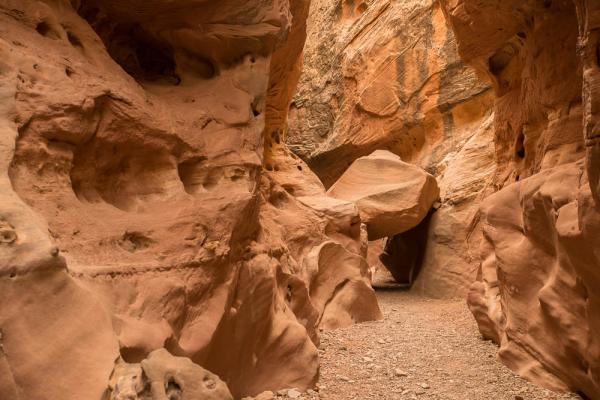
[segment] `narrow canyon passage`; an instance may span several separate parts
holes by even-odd
[[[397,400],[427,399],[444,400],[538,400],[583,399],[575,393],[557,393],[535,385],[512,372],[497,359],[497,347],[492,342],[483,340],[463,299],[435,299],[422,296],[393,283],[389,274],[379,272],[375,283],[377,298],[384,314],[384,320],[366,322],[341,329],[322,333],[319,353],[321,361],[320,378],[315,390],[302,393],[286,390],[256,398],[262,400],[275,398],[284,399],[294,398],[303,399],[353,400],[368,399]]]
[[[0,400],[141,400],[404,399],[475,400],[600,399],[600,0],[0,0]]]
[[[476,325],[463,300],[443,300],[426,298],[404,290],[389,287],[377,290],[377,298],[384,314],[384,320],[363,323],[323,334],[319,351],[321,358],[321,377],[319,383],[319,398],[332,400],[373,399],[399,400],[404,399],[474,400],[526,400],[581,399],[577,394],[552,392],[534,385],[513,373],[496,358],[497,347],[489,341],[482,340]]]

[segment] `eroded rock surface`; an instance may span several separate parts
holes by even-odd
[[[318,371],[318,328],[381,317],[365,268],[366,240],[356,209],[318,201],[326,196],[324,187],[300,159],[292,157],[279,135],[285,125],[289,102],[299,73],[298,62],[304,39],[308,1],[161,1],[63,0],[0,2],[0,204],[0,329],[2,336],[0,396],[28,399],[99,399],[106,388],[117,356],[129,363],[138,363],[159,348],[187,358],[222,378],[235,397],[291,387],[306,389],[314,384]],[[349,261],[334,275],[323,263],[309,261],[320,255],[327,248],[327,256]]]
[[[369,240],[374,240],[395,235],[405,232],[418,225],[425,217],[439,196],[439,189],[434,177],[416,166],[404,162],[397,156],[389,151],[377,150],[371,154],[357,159],[331,187],[327,192],[328,196],[354,202],[357,206],[360,214],[361,220],[366,224]]]
[[[290,110],[290,125],[287,140],[293,150],[307,161],[329,188],[355,158],[368,155],[376,149],[388,148],[407,162],[418,163],[425,157],[422,166],[436,165],[452,145],[452,139],[441,144],[442,139],[450,139],[456,125],[461,125],[467,118],[479,118],[488,85],[477,79],[473,71],[465,66],[457,54],[453,36],[446,24],[442,11],[436,2],[424,0],[393,2],[387,0],[357,1],[314,0],[311,5],[302,76]],[[480,96],[478,101],[471,102],[469,113],[458,115],[451,108]]]
[[[600,25],[600,4],[595,1],[499,1],[444,0],[443,4],[457,37],[461,56],[492,82],[496,96],[494,131],[498,172],[493,182],[497,192],[484,201],[481,218],[485,240],[477,282],[470,288],[469,303],[482,333],[500,344],[500,358],[514,370],[539,384],[554,388],[578,391],[592,398],[600,398],[600,349],[598,339],[600,332],[599,291],[600,283],[598,249],[600,210],[597,192],[598,165],[597,160],[598,79],[600,75],[597,54]]]
[[[587,182],[583,178],[583,162],[578,162],[542,171],[516,184],[510,185],[486,199],[482,207],[486,245],[483,252],[480,281],[474,284],[469,295],[469,304],[485,337],[492,339],[501,344],[500,357],[511,368],[537,382],[553,388],[585,389],[585,393],[596,394],[593,384],[593,353],[595,305],[588,300],[593,289],[587,287],[585,277],[580,271],[598,263],[593,249],[597,248],[598,220]]]
[[[480,237],[476,217],[480,200],[489,190],[495,168],[492,117],[493,94],[488,83],[478,78],[473,70],[465,65],[458,55],[453,32],[448,26],[438,2],[429,0],[393,1],[384,0],[360,1],[313,0],[307,26],[308,32],[304,55],[303,72],[290,109],[290,124],[286,140],[292,150],[308,163],[327,187],[331,186],[356,159],[370,154],[376,149],[385,149],[400,156],[403,161],[424,169],[436,178],[440,189],[440,208],[432,216],[421,273],[414,286],[420,293],[437,297],[464,297],[476,275]]]

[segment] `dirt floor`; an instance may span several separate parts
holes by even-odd
[[[475,400],[506,399],[517,400],[540,399],[580,399],[574,394],[556,393],[537,387],[518,377],[500,363],[496,357],[497,347],[491,342],[482,340],[473,318],[469,312],[464,301],[454,301],[426,299],[396,288],[390,287],[384,290],[378,290],[378,296],[385,320],[359,324],[348,328],[322,334],[321,355],[321,378],[318,385],[319,393],[303,394],[301,398],[350,399],[445,399]]]

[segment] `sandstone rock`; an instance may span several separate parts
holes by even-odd
[[[389,152],[378,150],[368,156],[357,159],[331,188],[326,192],[329,196],[354,202],[357,206],[362,220],[366,225],[370,241],[404,232],[414,227],[422,221],[439,195],[439,191],[435,178],[419,168],[404,162],[397,156]]]
[[[291,149],[309,164],[326,186],[330,187],[357,158],[368,155],[376,149],[387,149],[401,157],[405,161],[420,167],[436,177],[440,189],[441,207],[431,218],[422,269],[412,287],[425,295],[439,297],[464,297],[476,275],[480,230],[476,216],[480,200],[491,191],[491,180],[496,168],[493,134],[493,94],[488,83],[480,79],[457,55],[455,38],[444,17],[439,2],[418,0],[391,2],[383,0],[361,1],[313,0],[307,26],[308,33],[303,58],[303,71],[290,110],[289,129],[285,138]],[[369,264],[374,267],[378,265],[376,249],[369,249],[375,261]]]
[[[119,354],[128,365],[142,362],[153,350],[165,348],[221,376],[236,398],[273,389],[296,387],[303,390],[315,384],[318,368],[317,349],[319,320],[332,326],[381,317],[364,265],[364,240],[353,207],[333,205],[310,207],[295,197],[325,197],[325,188],[303,162],[289,153],[284,144],[287,111],[298,75],[309,2],[303,0],[266,2],[229,0],[223,2],[82,0],[78,1],[6,1],[0,2],[0,133],[0,326],[4,351],[0,356],[0,397],[87,399],[100,398]],[[325,242],[348,262],[339,276],[326,269],[303,270],[308,254],[319,253]],[[318,307],[314,306],[306,275],[318,281]]]
[[[488,87],[457,56],[454,38],[444,19],[443,13],[437,2],[426,0],[395,2],[379,0],[369,2],[357,1],[313,0],[308,21],[308,32],[303,59],[303,72],[290,109],[290,124],[287,140],[292,150],[306,160],[328,188],[334,183],[355,158],[367,155],[379,148],[386,148],[399,155],[406,161],[423,167],[437,164],[455,143],[453,130],[466,122],[465,113],[456,113],[455,106],[470,102],[470,117],[477,116],[483,110],[476,110],[480,102],[484,108],[490,105],[489,98],[485,93]]]
[[[139,364],[127,364],[121,358],[117,361],[109,382],[109,395],[111,400],[158,399],[178,399],[234,400],[225,383],[220,380],[218,376],[209,372],[185,357],[174,357],[164,349],[159,349],[150,353],[148,357]]]
[[[355,203],[349,201],[337,199],[326,195],[319,196],[305,196],[297,198],[299,202],[324,215],[330,222],[325,230],[332,236],[338,236],[338,241],[344,241],[343,235],[337,235],[340,233],[353,238],[361,238],[361,220],[358,209]],[[365,256],[364,249],[360,253]],[[367,244],[362,247],[366,248]]]
[[[370,285],[370,275],[366,261],[361,257],[344,249],[340,244],[333,242],[327,242],[315,248],[305,257],[303,270],[306,272],[302,279],[311,283],[309,287],[310,297],[320,316],[318,324],[325,329],[331,329],[340,328],[356,322],[363,322],[369,320],[383,318],[376,301],[372,295],[373,291]],[[356,270],[361,271],[360,277],[355,274]]]
[[[452,134],[460,137],[465,135],[469,138],[455,151],[447,154],[440,166],[441,173],[436,178],[440,187],[441,206],[431,215],[423,260],[419,274],[413,285],[414,290],[435,297],[465,297],[469,286],[476,278],[476,272],[479,259],[479,247],[482,239],[481,226],[478,222],[478,207],[483,198],[492,192],[492,178],[495,172],[493,114],[455,130]]]
[[[588,368],[577,367],[569,360],[582,359],[591,366],[595,363],[589,345],[595,320],[594,314],[587,314],[595,304],[586,302],[589,293],[579,271],[598,264],[598,259],[592,255],[596,233],[597,211],[584,205],[590,202],[591,196],[587,183],[579,181],[584,170],[581,162],[542,171],[518,183],[508,186],[487,199],[483,204],[484,232],[487,243],[484,249],[479,282],[474,283],[469,296],[469,305],[477,320],[482,334],[500,344],[500,359],[510,367],[536,382],[555,389],[571,389],[581,385],[592,393],[596,390],[587,380]],[[532,310],[532,303],[541,305]]]
[[[600,248],[600,152],[598,142],[598,3],[593,1],[477,0],[340,2],[313,0],[303,77],[299,77],[309,1],[193,1],[35,0],[0,2],[0,329],[0,398],[63,399],[194,397],[232,398],[218,374],[237,398],[271,389],[313,387],[317,379],[319,331],[382,317],[370,284],[365,222],[371,239],[421,228],[439,187],[440,202],[427,227],[428,246],[402,271],[422,270],[413,288],[437,296],[459,296],[476,275],[467,300],[484,336],[500,343],[500,358],[513,370],[547,387],[580,391],[591,398],[600,397],[600,263],[596,249]],[[492,83],[493,93],[456,57],[454,36],[445,24],[443,12],[455,32],[462,58]],[[408,235],[396,238],[404,250],[425,239]],[[474,248],[481,243],[481,264],[475,269]],[[418,175],[416,191],[401,187]],[[475,212],[478,202],[493,191],[480,210]],[[354,166],[367,166],[352,178]],[[290,106],[297,80],[301,87]]]
[[[600,397],[598,342],[600,322],[598,310],[599,260],[593,249],[597,248],[599,211],[597,189],[596,141],[592,132],[598,118],[596,107],[598,86],[597,49],[598,3],[593,1],[499,1],[443,0],[442,4],[457,38],[461,57],[492,82],[496,96],[494,136],[498,169],[492,185],[498,191],[484,201],[480,218],[484,236],[477,282],[472,285],[468,302],[483,335],[500,343],[500,359],[516,372],[546,387],[579,391],[591,398]]]

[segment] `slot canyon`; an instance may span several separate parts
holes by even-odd
[[[0,400],[49,400],[494,399],[600,399],[600,0],[0,0]]]

